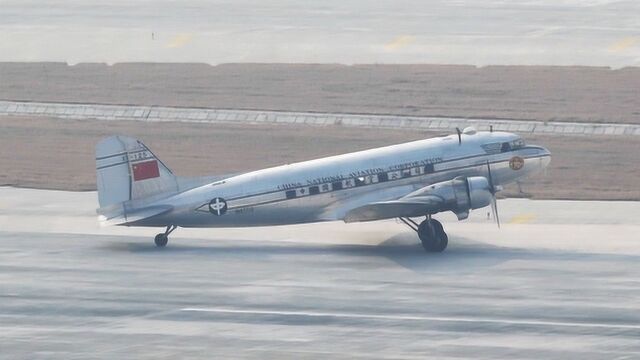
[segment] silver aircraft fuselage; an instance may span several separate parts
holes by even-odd
[[[423,140],[286,165],[245,173],[201,186],[153,202],[147,205],[159,206],[170,205],[172,210],[161,215],[126,224],[138,226],[164,226],[171,224],[182,227],[232,227],[277,225],[342,220],[348,211],[369,203],[396,199],[428,185],[458,177],[487,176],[489,162],[495,185],[503,185],[544,169],[550,161],[550,152],[543,147],[524,144],[519,136],[504,132],[476,132],[470,134],[454,135]]]

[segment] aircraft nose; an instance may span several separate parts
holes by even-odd
[[[547,149],[543,147],[541,147],[541,151],[543,167],[544,168],[548,166],[551,160],[551,152]]]
[[[551,159],[551,152],[547,149],[543,147],[539,147],[539,169],[542,170],[546,168],[550,163]]]
[[[549,164],[551,160],[551,152],[547,149],[541,146],[535,145],[531,145],[530,149],[528,153],[529,156],[526,162],[527,170],[528,168],[527,174],[531,174],[540,172],[544,170]]]

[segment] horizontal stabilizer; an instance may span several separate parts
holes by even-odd
[[[122,225],[128,225],[143,220],[156,216],[164,214],[172,210],[174,206],[168,205],[162,205],[145,207],[133,210],[126,210],[120,205],[119,205],[98,209],[98,218],[101,226]]]

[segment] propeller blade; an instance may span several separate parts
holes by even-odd
[[[498,212],[497,204],[497,200],[495,196],[494,196],[492,200],[492,201],[491,205],[494,218],[498,227],[499,229],[500,227],[500,222]]]
[[[487,160],[488,178],[488,180],[491,192],[494,196],[495,198],[495,193],[496,191],[493,180],[490,164],[488,160]]]
[[[497,201],[496,196],[497,188],[494,184],[489,161],[487,159],[488,179],[488,180],[492,197],[491,205],[493,216],[496,221],[498,228],[500,228],[499,213],[498,215]]]

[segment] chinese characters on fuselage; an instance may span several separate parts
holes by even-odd
[[[442,162],[442,157],[434,157],[418,161],[393,165],[388,167],[388,169],[378,168],[372,168],[354,171],[345,176],[341,174],[306,180],[306,184],[297,182],[282,184],[277,186],[277,190],[286,190],[286,199],[322,193],[332,191],[390,181],[432,173],[434,170],[434,164]]]

